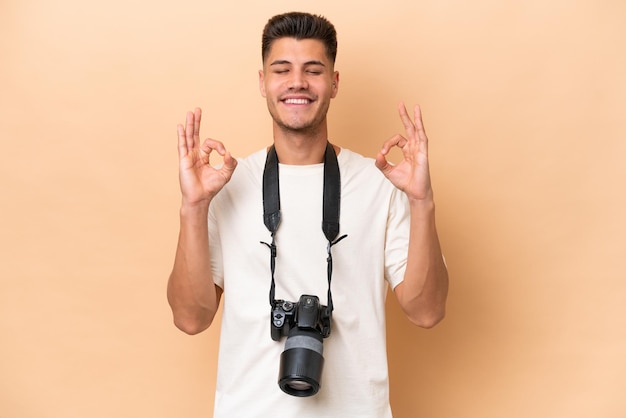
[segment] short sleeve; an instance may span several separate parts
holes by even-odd
[[[213,203],[209,208],[208,220],[209,240],[209,247],[211,267],[211,271],[213,276],[213,280],[216,285],[223,289],[224,287],[224,272],[222,252],[220,242],[220,235],[219,226],[215,216],[215,209]]]
[[[410,220],[409,203],[405,194],[395,187],[391,194],[389,208],[386,230],[385,241],[385,278],[393,289],[404,280],[404,276],[406,269],[408,250],[410,226]]]

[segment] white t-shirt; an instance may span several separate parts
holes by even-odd
[[[270,336],[270,250],[260,242],[271,243],[271,237],[263,222],[262,178],[267,151],[262,150],[240,160],[231,180],[211,203],[209,217],[211,260],[215,283],[224,289],[224,298],[214,418],[269,418],[275,416],[306,418],[340,417],[379,418],[392,417],[389,403],[385,324],[385,298],[389,282],[392,288],[403,280],[408,246],[409,222],[408,204],[405,195],[391,184],[374,165],[374,161],[343,148],[338,155],[341,177],[340,235],[347,234],[346,238],[332,247],[333,263],[332,290],[334,308],[331,335],[323,340],[324,362],[320,391],[312,397],[296,397],[283,393],[277,383],[280,360],[286,337],[274,342]],[[321,229],[322,212],[323,164],[292,166],[280,164],[279,175],[282,220],[276,235],[276,298],[297,302],[301,294],[318,295],[321,304],[327,305],[327,241]]]

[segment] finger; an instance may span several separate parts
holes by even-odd
[[[418,138],[421,144],[426,148],[428,144],[428,139],[425,130],[422,117],[420,105],[416,105],[414,109],[414,116],[415,122]]]
[[[194,126],[195,122],[194,121],[195,117],[193,112],[187,112],[186,119],[186,123],[185,136],[186,140],[187,148],[190,152],[194,148],[196,144],[194,141]]]
[[[395,146],[402,148],[408,143],[408,140],[400,134],[396,134],[390,138],[386,141],[384,143],[381,150],[382,155],[387,155],[391,149]]]
[[[195,108],[194,115],[194,129],[193,136],[195,144],[199,144],[200,142],[200,126],[202,113],[201,108]]]
[[[423,133],[425,136],[425,130],[422,118],[421,109],[419,105],[415,105],[414,112],[414,114],[415,126],[418,132],[419,133]]]
[[[398,106],[399,113],[400,117],[408,136],[412,137],[416,127],[415,126],[409,115],[405,105],[402,101]]]
[[[189,151],[188,150],[185,135],[185,129],[183,125],[178,123],[177,127],[178,145],[178,149],[179,157],[183,157],[187,155]]]
[[[221,156],[225,156],[226,152],[225,146],[224,146],[222,142],[221,142],[210,138],[206,139],[202,145],[201,150],[206,153],[209,154],[214,150],[218,152]]]

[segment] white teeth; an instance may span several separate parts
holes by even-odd
[[[290,104],[306,104],[309,102],[308,99],[287,99],[286,98],[285,103]]]

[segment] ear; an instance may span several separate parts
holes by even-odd
[[[259,73],[259,89],[262,96],[262,97],[266,97],[266,93],[264,83],[264,74],[263,70],[259,70],[258,75]]]
[[[339,72],[337,71],[336,70],[333,74],[331,99],[332,98],[335,98],[338,92],[339,84]]]

